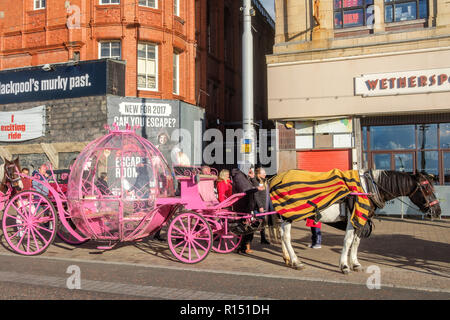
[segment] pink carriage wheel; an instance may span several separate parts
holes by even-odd
[[[6,240],[12,249],[18,253],[25,255],[34,255],[43,253],[53,241],[55,237],[58,221],[53,204],[47,197],[40,193],[35,191],[23,191],[11,198],[4,211],[2,222],[3,233]]]
[[[213,243],[212,248],[215,252],[220,253],[229,253],[234,251],[239,245],[242,239],[242,236],[231,233],[228,227],[228,219],[224,218],[219,218],[219,224],[221,225],[221,229],[213,231]]]
[[[168,241],[170,250],[177,259],[185,263],[194,264],[204,260],[209,253],[212,245],[212,233],[208,222],[203,217],[196,213],[192,212],[182,212],[173,219],[170,224],[168,230]]]

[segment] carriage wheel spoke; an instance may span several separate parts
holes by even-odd
[[[31,234],[32,232],[33,237],[36,247],[37,251],[40,251],[40,248],[38,244],[37,238],[32,228],[31,230]]]
[[[201,256],[198,252],[198,251],[195,245],[192,245],[193,249],[194,249],[195,253],[197,256],[197,258],[200,258]],[[195,242],[195,240],[192,241]]]
[[[185,244],[183,248],[180,253],[180,256],[183,256],[184,252],[184,250],[185,250],[188,243],[189,242],[185,241]]]
[[[29,229],[30,228],[26,227],[24,232],[19,241],[17,244],[17,247],[21,247],[20,246],[25,236],[29,231]]]
[[[179,225],[180,223],[184,231],[184,234],[187,234],[188,232],[187,233],[186,228],[184,224],[183,223],[182,219],[178,219],[179,223]]]
[[[188,241],[188,258],[190,262],[192,260],[191,256],[192,258],[191,251],[192,253],[191,247],[192,245],[190,241]]]
[[[51,233],[54,231],[43,227],[39,225],[36,225],[34,228],[37,232],[37,229],[35,228],[38,228],[48,232]]]
[[[27,235],[27,243],[26,252],[30,252],[30,242],[31,228]]]
[[[33,215],[37,215],[36,214],[39,208],[41,203],[42,203],[42,197],[41,199],[40,197],[39,202],[35,207],[35,213],[34,211]]]
[[[176,248],[180,246],[181,246],[181,244],[185,243],[184,239],[183,241],[181,241],[173,247]]]
[[[186,234],[175,226],[173,226],[173,230],[174,229],[178,232],[179,232],[180,235],[182,235]]]
[[[205,230],[207,230],[207,225],[205,225],[193,235],[195,237],[200,233]]]
[[[11,202],[11,204],[18,214],[24,219],[26,219],[26,217],[22,214],[21,210],[22,212],[22,210],[16,207],[14,203]]]
[[[200,220],[198,217],[197,220],[195,224],[191,230],[195,231],[195,229],[197,226]]]
[[[34,230],[39,237],[43,240],[44,244],[45,247],[50,241],[47,241],[42,235],[35,227]]]
[[[37,218],[41,217],[42,214],[50,208],[50,205],[47,204],[47,207],[45,209],[40,212],[39,213],[35,218]],[[38,210],[38,209],[39,208],[35,209]]]
[[[195,240],[192,240],[192,242],[194,242],[200,247],[204,250],[207,251],[207,249]]]

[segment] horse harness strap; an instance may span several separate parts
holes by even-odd
[[[15,182],[20,180],[21,179],[19,175],[18,177],[14,179],[9,176],[8,170],[6,170],[5,173],[6,176],[10,182]],[[15,168],[17,167],[13,164],[10,164],[5,167],[10,168],[12,167]]]
[[[375,181],[374,177],[373,176],[372,170],[369,171],[364,173],[363,177],[364,177],[367,183],[368,193],[370,194],[369,197],[377,207],[381,209],[384,208],[385,204],[379,192],[379,187]]]

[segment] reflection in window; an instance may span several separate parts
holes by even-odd
[[[423,149],[436,149],[438,148],[437,131],[437,124],[422,124],[416,126],[417,130],[418,138],[418,148]]]
[[[370,145],[372,150],[391,150],[412,149],[416,149],[415,142],[415,125],[400,125],[398,126],[378,126],[370,128]]]
[[[432,174],[438,177],[439,175],[439,164],[438,151],[419,151],[418,154],[418,166],[417,171],[420,172],[425,172],[429,174]]]
[[[372,20],[367,18],[373,14],[373,9],[368,8],[373,5],[373,0],[334,0],[334,25],[336,29],[343,28],[362,26],[366,25],[367,21]]]
[[[412,173],[414,172],[413,159],[413,154],[409,153],[401,154],[403,153],[397,153],[399,154],[394,154],[395,162],[395,170],[398,171],[403,172]]]
[[[450,149],[450,123],[443,123],[439,125],[440,129],[439,131],[440,133],[440,146],[441,148]]]
[[[414,0],[410,1],[400,0],[385,0],[385,22],[395,22],[412,20],[419,19],[424,19],[428,17],[428,0]]]
[[[450,185],[450,152],[445,152],[443,155],[443,164],[444,180],[444,184],[446,185]]]
[[[363,150],[367,150],[367,127],[363,127],[362,130],[362,134],[363,146]]]
[[[383,170],[391,170],[391,155],[389,154],[373,154],[373,158],[374,168],[372,169]]]

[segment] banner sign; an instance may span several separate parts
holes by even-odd
[[[14,103],[32,101],[40,101],[71,98],[86,96],[101,95],[107,93],[107,60],[96,60],[94,61],[81,61],[76,64],[56,64],[44,69],[42,66],[11,70],[0,71],[0,104]]]
[[[385,73],[364,75],[355,78],[355,95],[362,95],[363,97],[372,96],[380,96],[406,94],[411,94],[435,92],[450,91],[450,68],[444,68],[442,69],[436,69],[412,71],[405,72]]]
[[[171,141],[172,134],[175,130],[180,128],[179,112],[180,106],[180,102],[176,100],[165,100],[127,97],[107,96],[107,103],[108,125],[115,123],[123,130],[127,124],[132,127],[137,126],[141,127],[135,132],[147,139],[159,149],[167,161],[171,163],[173,148],[177,145],[178,141]]]
[[[9,112],[0,112],[0,142],[13,142],[24,141],[38,138],[45,135],[45,105],[25,110]]]

